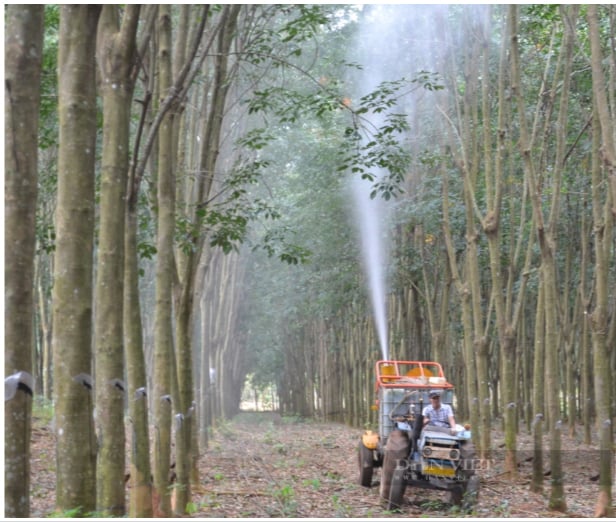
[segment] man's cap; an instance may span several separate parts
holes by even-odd
[[[441,396],[441,390],[431,390],[429,393],[429,397],[432,398],[432,397]]]

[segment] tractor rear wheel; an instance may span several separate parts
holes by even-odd
[[[374,466],[373,451],[365,446],[362,441],[360,441],[358,450],[359,472],[359,484],[364,487],[371,487]]]

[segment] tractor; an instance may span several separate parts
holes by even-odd
[[[388,510],[399,510],[403,503],[406,486],[449,491],[449,501],[465,509],[472,509],[477,499],[480,479],[476,474],[477,461],[469,425],[458,425],[447,427],[424,425],[423,406],[429,404],[429,394],[434,391],[441,395],[441,403],[453,406],[454,386],[446,380],[440,363],[425,361],[383,361],[376,362],[376,408],[378,412],[378,432],[369,430],[364,433],[359,444],[359,483],[365,487],[371,487],[374,468],[381,468],[380,494]]]

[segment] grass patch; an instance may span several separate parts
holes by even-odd
[[[313,421],[314,420],[308,418],[297,415],[286,415],[282,417],[282,423],[287,425],[298,424],[303,424],[312,423]]]
[[[321,481],[317,478],[313,478],[315,479],[306,479],[302,482],[304,486],[311,486],[314,490],[318,490],[321,486]]]
[[[232,419],[234,423],[255,425],[270,424],[273,422],[280,422],[280,416],[277,412],[269,411],[262,412],[250,411],[243,411],[235,415]]]
[[[50,424],[53,418],[54,414],[53,402],[40,395],[34,397],[32,408],[32,418],[33,422],[39,425],[46,425]]]
[[[295,499],[295,491],[291,485],[286,484],[272,490],[272,496],[276,499],[280,506],[280,514],[284,517],[294,517],[297,513],[297,503]]]

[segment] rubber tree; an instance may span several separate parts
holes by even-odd
[[[6,9],[5,44],[5,266],[5,357],[4,362],[5,380],[5,517],[30,517],[30,445],[32,398],[34,389],[32,356],[34,340],[33,335],[35,222],[37,201],[38,165],[38,134],[41,66],[43,47],[44,5],[8,5]]]
[[[547,221],[543,214],[541,188],[538,184],[535,164],[530,146],[531,139],[526,118],[526,105],[521,80],[521,73],[518,26],[518,6],[511,6],[508,11],[508,31],[511,42],[511,88],[516,102],[519,119],[519,150],[522,157],[525,177],[529,184],[534,226],[541,252],[541,273],[545,313],[544,317],[545,325],[544,337],[546,390],[547,396],[547,413],[550,431],[550,459],[552,484],[549,503],[552,509],[562,511],[566,510],[561,457],[561,445],[560,412],[558,394],[559,388],[557,375],[558,370],[557,293],[554,227],[555,216],[551,214]],[[554,197],[558,198],[558,191],[554,190]],[[556,200],[552,200],[552,208],[556,204]]]
[[[125,446],[124,397],[126,390],[124,380],[123,306],[125,207],[129,161],[129,128],[134,82],[132,71],[135,64],[136,33],[139,21],[140,5],[128,5],[121,19],[118,6],[106,5],[103,9],[99,25],[97,51],[100,79],[100,90],[103,101],[103,133],[100,200],[100,229],[98,241],[95,319],[95,334],[97,431],[99,448],[97,464],[97,510],[110,515],[122,516],[125,512]]]
[[[95,52],[95,34],[100,11],[100,6],[67,6],[61,7],[58,67],[59,154],[56,223],[56,244],[52,301],[52,337],[56,448],[56,510],[61,511],[80,508],[85,513],[96,508],[96,463],[97,445],[93,422],[92,338],[95,160],[97,124],[96,115]]]
[[[479,170],[479,164],[476,157],[477,141],[480,137],[475,135],[473,122],[476,118],[479,100],[478,82],[479,70],[470,71],[470,67],[477,68],[482,64],[479,58],[480,46],[478,40],[468,45],[467,65],[465,71],[457,71],[455,59],[448,59],[448,81],[455,85],[459,74],[464,74],[468,82],[461,97],[454,96],[446,102],[449,106],[447,113],[442,113],[447,125],[444,134],[451,149],[454,168],[462,175],[462,198],[464,205],[466,243],[464,257],[459,267],[453,243],[450,214],[449,183],[448,177],[450,173],[446,165],[442,165],[443,185],[443,231],[453,282],[460,300],[463,332],[463,355],[465,370],[465,392],[471,426],[478,426],[482,421],[480,407],[489,397],[479,397],[480,385],[487,383],[487,374],[479,375],[480,370],[486,371],[485,361],[488,348],[488,342],[485,312],[482,309],[482,294],[479,265],[479,248],[481,215],[477,207],[476,195]],[[484,447],[480,444],[480,452],[489,451],[489,447]],[[464,18],[465,23],[469,25],[470,19]],[[454,115],[455,121],[448,114]]]
[[[190,499],[190,471],[196,467],[197,441],[193,434],[196,427],[194,401],[193,340],[193,325],[195,318],[195,297],[200,291],[196,284],[200,263],[210,255],[206,246],[206,234],[197,233],[189,248],[178,248],[175,253],[177,276],[174,280],[175,310],[175,358],[177,366],[178,397],[175,405],[177,437],[181,439],[176,460],[177,464],[178,487],[176,491],[176,514],[183,514]],[[193,159],[196,171],[211,173],[217,170],[221,136],[225,117],[226,99],[232,80],[229,71],[229,58],[231,45],[235,36],[237,21],[242,5],[224,6],[216,23],[210,26],[207,32],[206,49],[215,48],[213,63],[205,62],[203,73],[213,79],[203,91],[203,113],[199,115],[201,126],[199,133],[202,145],[195,150]],[[198,176],[194,183],[181,192],[183,199],[177,203],[187,212],[183,216],[198,229],[202,215],[197,209],[204,208],[211,195],[214,176]],[[205,28],[201,25],[194,39],[189,45],[195,50]],[[201,14],[202,23],[206,22],[209,13],[206,9]],[[176,71],[174,78],[176,85],[181,79],[181,72]],[[193,59],[194,51],[184,60],[188,65]],[[178,143],[174,150],[185,147],[185,143]],[[174,133],[175,138],[180,134]]]
[[[147,376],[144,352],[142,311],[139,289],[139,263],[138,240],[139,216],[139,195],[143,173],[137,170],[138,158],[137,153],[145,128],[145,121],[150,105],[151,95],[146,93],[142,105],[142,113],[139,126],[135,138],[134,152],[130,164],[126,202],[126,216],[124,246],[125,263],[124,268],[123,329],[126,364],[128,407],[131,431],[129,516],[133,518],[148,518],[152,516],[152,484],[150,452],[149,417],[147,395]],[[157,5],[148,5],[143,12],[144,28],[140,33],[137,56],[144,56],[151,37],[157,9]],[[131,73],[135,76],[136,69]]]
[[[500,260],[501,254],[502,226],[503,172],[504,154],[506,150],[501,140],[497,140],[497,148],[493,151],[493,139],[491,129],[491,105],[489,87],[489,77],[490,60],[488,51],[489,45],[491,24],[486,22],[482,36],[485,51],[482,57],[482,79],[483,157],[487,209],[481,220],[482,227],[487,239],[489,252],[492,295],[495,310],[502,364],[501,365],[502,392],[505,405],[504,414],[505,426],[505,470],[513,477],[518,471],[515,460],[516,434],[515,416],[517,403],[514,380],[516,339],[515,334],[516,328],[506,316],[504,279]],[[497,129],[504,129],[505,99],[501,96],[504,91],[504,65],[508,41],[503,37],[500,55],[498,77],[498,104]],[[481,448],[485,457],[490,444],[489,412],[487,388],[483,391],[484,400],[480,402],[482,425],[480,436],[482,440]],[[484,366],[487,361],[487,346],[484,346],[479,356]],[[509,263],[515,267],[516,259],[508,259]],[[502,130],[497,134],[500,138],[504,134]],[[487,378],[487,370],[482,373]],[[487,381],[482,384],[487,387]]]
[[[487,197],[493,201],[493,206],[484,219],[484,230],[488,238],[497,329],[503,354],[502,374],[505,423],[506,469],[514,476],[517,472],[516,450],[517,410],[521,409],[523,397],[518,397],[516,382],[516,351],[520,318],[530,266],[533,243],[532,237],[527,239],[526,261],[521,273],[517,292],[510,291],[514,283],[512,270],[518,263],[519,253],[509,260],[509,269],[502,267],[500,261],[499,220],[502,195],[505,189],[505,181],[503,173],[504,151],[510,150],[504,138],[506,134],[503,116],[505,100],[504,89],[504,61],[505,53],[501,53],[501,66],[499,82],[499,114],[498,153],[494,154],[495,162],[495,176],[493,181],[486,184],[489,190]],[[562,176],[563,169],[569,100],[569,83],[572,62],[573,34],[571,27],[575,26],[576,14],[575,9],[565,26],[565,37],[560,50],[561,59],[554,75],[558,79],[563,78],[563,88],[561,92],[556,128],[561,129],[556,136],[556,152],[554,170],[554,182],[557,186]],[[554,230],[558,209],[558,195],[552,200],[551,227]],[[491,163],[488,153],[491,148],[486,136],[485,160],[487,174]],[[520,232],[514,253],[520,252],[520,239],[526,235]],[[501,273],[509,273],[506,286]],[[506,37],[503,42],[503,49],[507,49],[509,42]],[[521,226],[526,222],[522,212],[520,221]],[[528,148],[534,148],[531,140]],[[487,73],[487,64],[483,71]]]
[[[616,215],[616,148],[614,136],[613,118],[614,107],[609,104],[615,100],[608,98],[607,82],[603,70],[603,52],[600,39],[598,6],[590,5],[587,12],[591,53],[594,110],[593,115],[593,134],[595,141],[592,170],[593,233],[595,250],[595,286],[596,300],[594,309],[591,315],[591,331],[593,350],[593,367],[595,378],[595,395],[601,459],[599,484],[600,494],[595,516],[613,516],[612,500],[613,462],[614,451],[613,444],[611,381],[612,377],[609,363],[608,326],[608,278],[610,253],[613,249],[613,225]],[[606,182],[610,184],[610,193],[605,197],[601,188]]]
[[[172,161],[173,145],[172,147],[173,114],[169,112],[164,115],[159,132],[157,199],[158,213],[155,305],[154,344],[154,383],[153,412],[155,428],[154,443],[154,515],[158,517],[171,515],[171,501],[169,485],[170,453],[171,447],[172,379],[173,359],[172,307],[173,249],[175,200]],[[157,19],[159,91],[161,97],[165,97],[172,85],[171,68],[171,14],[169,5],[160,5]]]
[[[569,7],[561,6],[559,13],[562,19],[563,33],[563,40],[561,46],[554,80],[560,82],[560,98],[556,107],[555,138],[555,151],[553,164],[548,167],[553,171],[554,187],[549,217],[551,228],[555,237],[558,222],[560,218],[561,196],[567,160],[567,147],[570,140],[568,132],[572,118],[570,109],[571,93],[571,80],[573,73],[573,65],[576,37],[576,29],[579,13],[579,6],[573,5]],[[564,353],[566,360],[565,374],[566,380],[570,378],[567,366],[571,365],[571,341],[566,337],[571,337],[571,326],[567,324],[560,327],[561,332],[565,346]],[[560,300],[565,303],[569,303],[566,269],[562,284]],[[568,399],[565,405],[570,406],[568,414],[571,418],[575,416],[574,406],[571,402],[570,394],[564,388],[563,393]],[[566,312],[561,311],[561,322],[574,323],[563,317]]]
[[[194,253],[185,256],[177,248],[174,252],[174,263],[176,270],[174,281],[175,312],[174,321],[176,343],[175,348],[177,394],[174,404],[176,435],[176,466],[177,482],[175,490],[175,514],[184,515],[191,498],[191,475],[198,480],[197,460],[196,413],[194,406],[192,337],[194,280],[195,264]],[[172,63],[172,78],[175,89],[186,91],[193,86],[192,77],[188,76],[188,70],[199,71],[197,52],[201,47],[204,57],[220,27],[212,23],[206,32],[206,26],[210,19],[210,10],[208,5],[198,8],[184,6],[181,11],[178,33],[184,33],[184,38],[178,38],[175,45]],[[185,100],[181,98],[174,107],[175,111],[172,136],[174,153],[173,158],[176,181],[174,188],[178,206],[186,204],[184,186],[176,180],[184,178],[192,148],[189,144],[194,143],[188,132],[187,115],[183,104]],[[199,23],[190,23],[193,13],[198,13]],[[201,45],[206,38],[205,49]],[[216,59],[225,59],[225,55]]]
[[[52,397],[53,372],[51,343],[52,339],[52,307],[53,265],[55,246],[55,230],[53,218],[56,209],[58,133],[57,79],[60,12],[60,5],[54,5],[45,7],[45,38],[43,51],[41,84],[41,107],[39,119],[39,136],[38,161],[39,187],[37,205],[37,235],[35,267],[35,333],[38,338],[35,356],[35,361],[39,374],[35,375],[37,392],[42,394],[45,400],[51,403]]]

